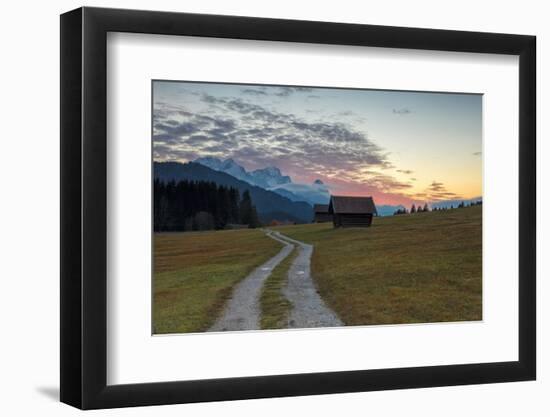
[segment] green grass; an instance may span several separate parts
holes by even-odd
[[[208,329],[219,315],[231,294],[232,288],[255,268],[279,252],[281,244],[265,236],[261,230],[247,230],[154,234],[154,271],[153,330],[154,334],[173,333],[198,332]]]
[[[298,255],[298,251],[295,246],[293,250],[272,272],[268,279],[265,281],[260,298],[261,312],[261,329],[277,329],[286,328],[292,305],[283,294],[282,290],[287,281],[289,269],[292,263]]]
[[[321,295],[347,325],[359,325],[482,320],[482,206],[454,210],[375,218],[371,228],[334,229],[331,223],[276,227],[279,231],[291,237],[315,245],[312,261],[312,274],[317,284]]]

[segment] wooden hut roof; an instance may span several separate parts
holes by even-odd
[[[314,204],[314,211],[315,213],[324,214],[328,213],[329,207],[329,205],[327,204]]]
[[[331,196],[329,207],[329,213],[344,214],[378,214],[372,197],[337,196]]]

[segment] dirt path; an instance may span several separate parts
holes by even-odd
[[[265,281],[269,276],[274,268],[290,254],[294,247],[294,244],[275,236],[273,232],[267,230],[266,235],[271,238],[278,241],[284,245],[279,253],[257,268],[244,279],[234,288],[232,296],[226,306],[222,315],[208,331],[256,330],[260,328],[260,315],[261,313],[259,300],[262,288]]]
[[[290,238],[277,232],[273,232],[273,237],[277,237],[282,240],[295,245],[299,248],[299,253],[289,269],[287,286],[283,289],[283,293],[293,305],[289,320],[289,328],[334,327],[344,326],[343,322],[339,319],[335,312],[330,309],[324,302],[318,292],[310,272],[311,256],[313,252],[313,246]]]

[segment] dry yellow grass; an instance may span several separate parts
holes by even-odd
[[[248,275],[252,270],[266,261],[277,253],[281,247],[279,243],[265,236],[261,230],[246,229],[229,231],[154,234],[153,334],[171,333],[199,332],[208,329],[221,312],[235,284]]]
[[[277,329],[286,328],[292,305],[282,292],[287,282],[289,269],[295,259],[298,255],[298,250],[294,247],[293,251],[274,269],[269,277],[265,282],[260,298],[261,312],[261,329]]]
[[[277,227],[282,233],[315,246],[312,261],[312,273],[322,297],[347,325],[361,325],[482,320],[482,206],[476,206],[454,210],[375,218],[371,228],[332,229],[332,223]]]

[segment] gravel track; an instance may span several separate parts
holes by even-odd
[[[222,315],[208,331],[213,332],[244,330],[260,330],[260,294],[265,281],[270,275],[273,269],[291,253],[295,246],[298,247],[298,254],[289,269],[287,283],[283,290],[283,295],[292,303],[292,308],[288,322],[288,328],[340,327],[344,325],[333,310],[326,305],[320,296],[311,275],[310,268],[313,246],[286,236],[280,233],[268,230],[265,235],[285,245],[279,253],[257,268],[238,284],[234,289],[231,298],[227,303]]]
[[[279,253],[257,268],[245,278],[234,288],[232,296],[226,306],[222,315],[208,331],[213,332],[243,330],[256,330],[260,329],[260,305],[259,300],[262,288],[265,281],[269,276],[274,268],[290,254],[294,248],[294,244],[275,236],[273,232],[267,230],[266,235],[271,238],[278,241],[284,245]]]
[[[273,232],[272,237],[277,237],[282,240],[297,246],[299,251],[298,255],[289,269],[287,285],[283,289],[283,293],[293,305],[288,324],[288,328],[338,327],[345,325],[339,318],[334,311],[327,306],[319,294],[312,278],[310,270],[311,258],[313,251],[313,246],[290,238],[278,232]]]

